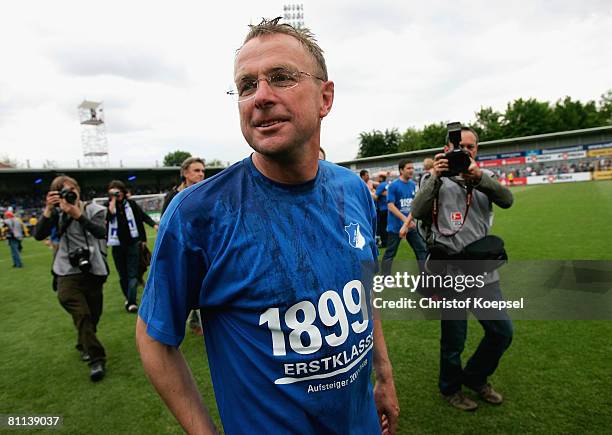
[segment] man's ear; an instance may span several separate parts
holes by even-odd
[[[321,102],[320,111],[319,115],[321,119],[328,115],[331,110],[333,104],[334,96],[334,83],[331,81],[323,82],[321,92]]]

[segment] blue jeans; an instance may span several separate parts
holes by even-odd
[[[381,271],[383,275],[390,275],[394,257],[395,257],[401,240],[398,233],[388,232],[387,235],[387,248],[383,256],[381,263]],[[407,234],[406,239],[414,252],[419,264],[419,269],[423,271],[423,265],[427,256],[427,248],[425,242],[416,230],[417,229],[410,229]]]
[[[23,267],[23,265],[20,258],[19,245],[19,240],[15,238],[10,238],[9,237],[8,242],[10,249],[13,262],[13,266],[19,268]]]
[[[129,305],[137,305],[138,270],[140,257],[139,245],[139,241],[137,240],[131,244],[125,246],[121,245],[112,247],[112,253],[116,269],[119,275],[120,286],[125,297]]]
[[[461,355],[464,349],[467,333],[467,309],[442,309],[441,314],[441,337],[439,385],[440,392],[444,395],[451,395],[458,391],[465,385],[473,389],[477,389],[486,383],[488,377],[494,373],[502,356],[511,343],[513,335],[513,325],[506,311],[478,309],[469,309],[479,321],[484,330],[484,336],[475,352],[470,358],[464,368],[462,368]],[[477,297],[483,297],[488,300],[503,300],[498,281],[485,286],[475,294],[467,295]],[[466,296],[456,298],[461,300]]]

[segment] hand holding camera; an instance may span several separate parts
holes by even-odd
[[[80,208],[76,205],[69,202],[66,199],[62,198],[59,203],[59,205],[60,209],[74,219],[77,220],[81,217],[81,212]]]
[[[116,206],[118,199],[119,201],[120,191],[117,189],[112,189],[108,191],[109,205],[109,210],[111,214],[115,214],[116,212]]]
[[[461,174],[463,179],[477,185],[480,181],[482,176],[482,171],[475,161],[471,158],[471,163],[467,171],[467,172]]]
[[[456,122],[447,124],[448,134],[448,142],[452,144],[452,148],[444,153],[437,154],[434,159],[434,164],[433,168],[434,172],[437,177],[451,177],[461,175],[464,180],[474,183],[478,183],[482,175],[482,172],[474,160],[472,152],[475,152],[476,144],[462,144],[462,128],[461,123]],[[470,151],[466,150],[467,147]]]
[[[43,214],[47,217],[50,217],[54,208],[59,208],[74,219],[78,219],[82,215],[80,208],[76,205],[78,200],[78,194],[69,188],[64,188],[60,191],[49,191],[46,198],[46,208]]]
[[[49,218],[51,216],[52,212],[55,207],[59,207],[60,198],[59,193],[58,191],[49,191],[46,197],[46,207],[44,213],[45,217]]]

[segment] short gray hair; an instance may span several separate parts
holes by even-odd
[[[476,145],[480,144],[479,143],[479,136],[475,129],[471,127],[467,126],[462,126],[461,129],[462,132],[465,131],[471,132],[475,137],[476,141]],[[449,134],[448,132],[447,132],[445,140],[445,146],[448,145],[450,139]]]
[[[278,23],[283,17],[278,17],[273,19],[268,19],[262,18],[262,21],[256,25],[249,25],[250,30],[245,39],[243,45],[252,39],[265,35],[280,34],[284,34],[293,37],[299,41],[304,47],[314,58],[320,70],[318,73],[324,81],[328,81],[328,76],[326,64],[323,54],[323,51],[317,43],[313,33],[307,28],[303,27],[297,28],[285,23]]]

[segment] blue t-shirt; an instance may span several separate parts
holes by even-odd
[[[387,186],[387,181],[386,181],[379,183],[375,193],[377,197],[378,198],[376,203],[377,203],[378,210],[383,211],[387,211],[387,197],[382,195],[382,194],[385,190]]]
[[[411,212],[411,205],[418,189],[416,183],[411,179],[405,182],[399,177],[388,186],[387,203],[394,203],[394,204],[400,212],[406,216]],[[402,226],[403,222],[390,211],[388,213],[387,232],[399,233]]]
[[[376,222],[374,204],[366,185],[348,169],[320,160],[316,179],[300,185],[283,185],[267,179],[253,165],[251,158],[247,158],[215,176],[180,192],[172,201],[161,221],[150,272],[139,313],[151,337],[167,345],[178,346],[184,338],[186,320],[190,309],[201,307],[207,354],[217,402],[225,432],[229,434],[302,433],[374,434],[380,432],[370,379],[373,354],[373,322],[362,286],[363,264],[376,262],[375,226]]]

